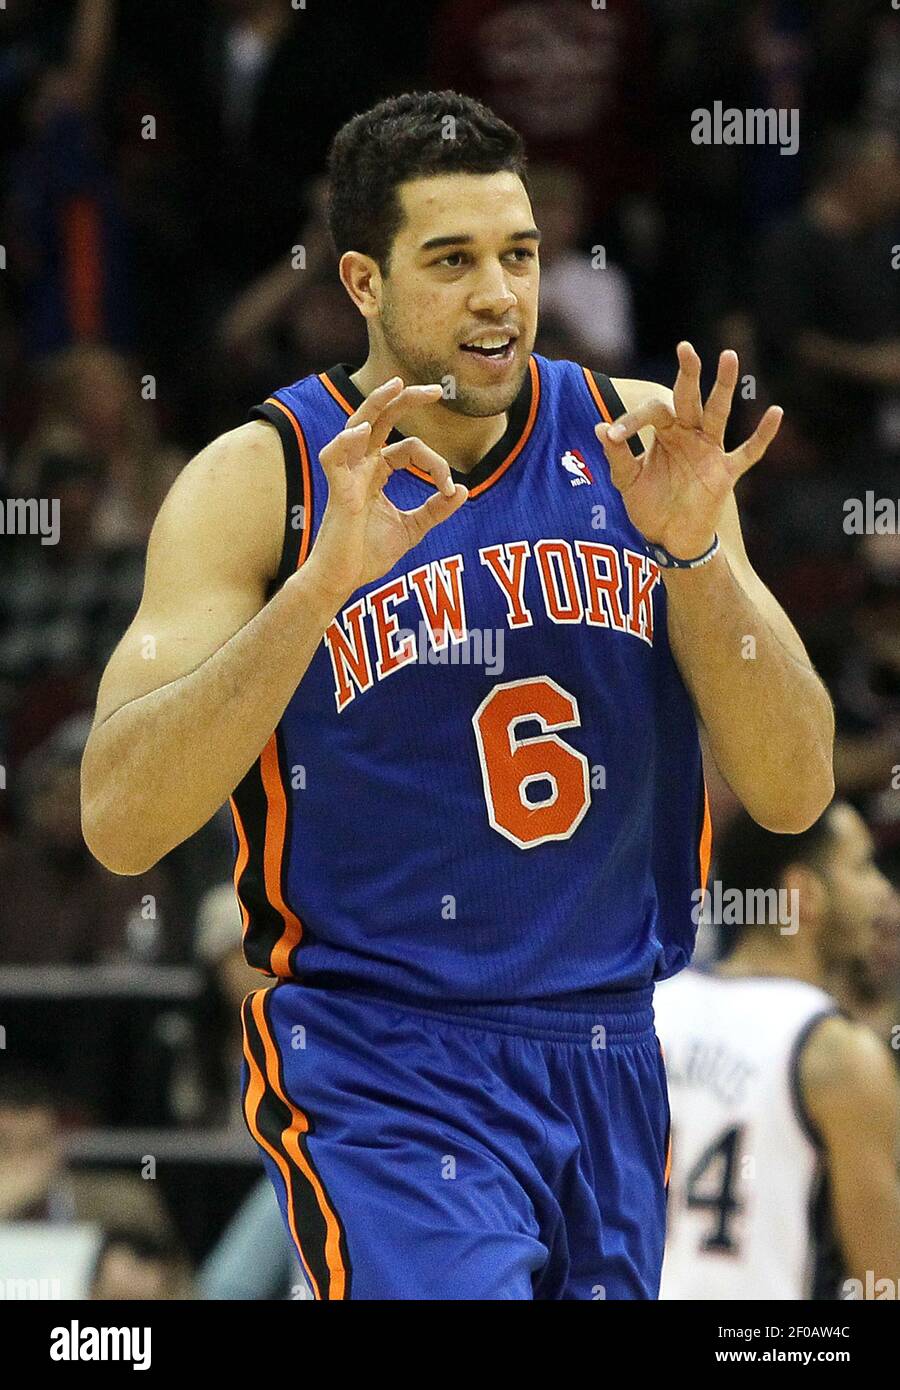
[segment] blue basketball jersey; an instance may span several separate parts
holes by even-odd
[[[609,379],[570,362],[534,357],[502,438],[469,475],[453,474],[471,490],[467,502],[378,580],[353,594],[334,619],[272,737],[232,798],[236,840],[235,874],[248,961],[267,974],[317,985],[430,1001],[570,1001],[602,991],[640,989],[683,968],[693,951],[695,891],[705,883],[711,835],[695,716],[667,640],[665,589],[644,540],[629,520],[593,426],[623,411]],[[317,456],[363,399],[343,365],[279,390],[252,413],[276,426],[284,446],[288,509],[279,584],[307,557],[322,519],[328,487]],[[421,505],[434,485],[415,469],[393,474],[385,492],[401,510]]]

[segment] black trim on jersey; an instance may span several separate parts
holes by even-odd
[[[532,402],[531,368],[530,363],[521,390],[507,411],[507,426],[502,436],[468,473],[451,468],[453,480],[472,489],[489,479],[504,461],[520,439],[525,428]],[[366,398],[351,379],[350,373],[359,369],[344,364],[337,364],[323,374],[356,411]],[[389,443],[397,442],[406,437],[393,428],[388,438]]]
[[[592,369],[588,369],[593,380],[613,420],[627,412],[624,404],[609,377]],[[634,434],[627,442],[632,453],[636,458],[643,453],[644,447],[638,436]]]
[[[827,1019],[846,1016],[838,1005],[822,1009],[807,1020],[795,1038],[789,1058],[789,1092],[795,1117],[804,1133],[817,1151],[816,1170],[808,1199],[807,1216],[812,1252],[809,1281],[809,1297],[814,1300],[836,1300],[839,1296],[839,1285],[846,1272],[844,1260],[834,1221],[826,1150],[822,1139],[807,1110],[802,1093],[800,1066],[803,1052],[815,1030]]]
[[[274,975],[271,965],[272,953],[284,934],[285,922],[279,910],[269,900],[266,889],[264,854],[268,803],[262,777],[261,762],[258,757],[232,794],[246,838],[248,857],[246,865],[236,887],[241,901],[247,910],[249,922],[244,939],[244,952],[248,964],[270,975]],[[281,890],[284,901],[288,902],[285,879],[292,826],[292,800],[286,793],[285,845],[281,866]],[[280,729],[275,731],[279,771],[283,786],[290,786],[283,775],[285,759]],[[301,946],[307,936],[305,928]]]
[[[808,1019],[795,1038],[789,1057],[788,1072],[789,1092],[795,1117],[807,1138],[820,1152],[823,1148],[823,1141],[808,1112],[803,1098],[800,1074],[800,1065],[803,1051],[816,1028],[827,1019],[842,1016],[841,1010],[835,1005],[829,1008],[824,1008]]]
[[[303,526],[291,526],[291,519],[299,514],[293,509],[311,506],[311,499],[304,496],[303,475],[299,448],[295,432],[289,419],[277,406],[265,402],[252,408],[247,419],[263,419],[275,427],[281,440],[284,461],[286,484],[286,504],[281,556],[278,569],[270,585],[269,596],[284,584],[288,577],[296,571],[304,530]]]
[[[817,1301],[835,1301],[840,1299],[842,1281],[847,1277],[847,1269],[835,1227],[831,1187],[824,1153],[819,1160],[809,1199],[807,1215],[812,1253],[808,1283],[809,1299]]]
[[[293,1203],[298,1233],[303,1239],[303,1257],[308,1262],[323,1301],[328,1301],[331,1290],[331,1276],[326,1257],[328,1230],[325,1218],[311,1184],[285,1149],[282,1136],[294,1123],[294,1114],[274,1090],[269,1074],[265,1046],[249,1003],[245,999],[243,1012],[248,1048],[266,1084],[255,1114],[255,1121],[266,1142],[284,1157],[290,1174]],[[309,1151],[306,1136],[316,1134],[314,1118],[304,1110],[307,1127],[306,1133],[296,1132],[298,1142],[309,1168],[317,1177],[331,1209],[337,1218],[336,1210]],[[344,1299],[350,1299],[352,1271],[343,1224],[338,1217],[340,1231],[339,1246],[346,1277]],[[271,1040],[276,1043],[271,1019],[271,991],[267,991],[262,1006]],[[280,1051],[276,1044],[278,1085],[283,1095],[289,1098]]]

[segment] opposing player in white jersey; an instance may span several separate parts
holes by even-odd
[[[872,840],[861,817],[846,803],[834,802],[815,825],[799,836],[770,834],[742,814],[721,840],[716,859],[717,880],[710,887],[712,914],[735,944],[730,955],[710,970],[688,969],[659,987],[655,996],[656,1026],[665,1051],[672,1113],[672,1162],[662,1299],[807,1299],[878,1296],[887,1279],[895,1290],[900,1272],[900,1191],[896,1165],[900,1112],[894,1068],[886,1048],[869,1029],[841,1014],[832,994],[844,971],[869,950],[874,918],[890,889],[874,861]]]

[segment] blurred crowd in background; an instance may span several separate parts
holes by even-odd
[[[673,382],[676,341],[689,336],[712,374],[721,347],[740,351],[742,382],[732,427],[743,438],[772,400],[788,412],[778,440],[739,492],[749,555],[799,628],[837,704],[837,788],[865,814],[895,884],[900,878],[900,47],[900,10],[877,0],[612,0],[603,9],[581,0],[340,0],[153,0],[9,0],[0,17],[0,497],[59,499],[59,543],[0,533],[0,993],[6,1037],[0,1070],[0,1221],[97,1222],[106,1233],[84,1278],[97,1297],[127,1288],[147,1296],[290,1296],[294,1278],[274,1204],[250,1153],[234,1178],[198,1159],[202,1183],[180,1176],[164,1198],[126,1162],[91,1163],[103,1150],[72,1138],[130,1126],[189,1132],[240,1131],[238,1002],[261,978],[242,963],[226,812],[142,878],[115,878],[91,860],[79,833],[78,770],[101,669],[139,604],[145,546],[158,505],[188,457],[277,387],[340,361],[359,366],[367,349],[363,323],[338,281],[322,214],[328,140],[343,121],[385,95],[415,88],[452,87],[483,99],[527,138],[536,221],[543,231],[540,353],[577,360],[609,374]],[[692,111],[722,106],[797,110],[800,148],[693,143]],[[900,992],[898,926],[888,923],[863,993],[895,1002]],[[893,499],[895,523],[882,534],[848,534],[844,503],[867,494]],[[727,788],[711,776],[714,825],[734,810]],[[217,1184],[221,1202],[204,1205],[196,1191]]]

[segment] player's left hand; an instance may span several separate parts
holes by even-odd
[[[738,356],[732,349],[721,352],[716,380],[704,406],[700,390],[701,360],[691,344],[682,340],[677,349],[679,369],[674,388],[674,408],[662,400],[652,400],[620,416],[612,425],[598,424],[595,431],[609,459],[612,480],[622,496],[630,520],[650,543],[661,545],[677,558],[694,558],[709,549],[719,526],[724,506],[738,479],[762,458],[778,432],[784,414],[780,407],[770,405],[752,435],[732,453],[724,452],[724,437],[739,369]],[[652,442],[639,457],[632,454],[627,440],[647,425],[656,431]]]

